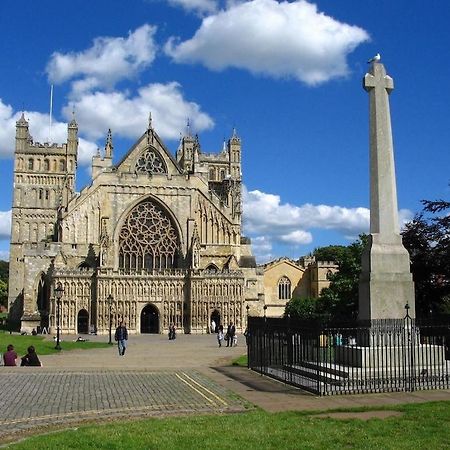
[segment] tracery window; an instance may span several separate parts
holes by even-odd
[[[128,216],[120,232],[119,239],[119,267],[128,271],[134,271],[170,268],[176,267],[180,248],[178,234],[173,224],[166,211],[162,209],[159,205],[147,200],[134,207]]]
[[[211,273],[217,273],[219,270],[217,266],[213,264],[211,264],[206,267],[206,272]]]
[[[155,150],[150,147],[137,159],[135,169],[136,173],[162,174],[167,172],[165,164],[159,153]]]
[[[289,279],[285,276],[281,277],[278,283],[278,298],[282,300],[289,300],[291,297],[291,283]]]

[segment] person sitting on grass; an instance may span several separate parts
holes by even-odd
[[[10,345],[7,346],[7,352],[3,354],[4,365],[7,366],[16,366],[16,360],[18,357],[17,353],[14,350],[14,346],[10,344]]]
[[[22,358],[21,366],[42,366],[42,365],[36,353],[34,346],[29,346],[27,350],[29,352],[24,356]]]

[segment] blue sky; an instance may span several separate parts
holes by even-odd
[[[116,163],[146,128],[148,113],[151,109],[155,128],[173,153],[189,118],[205,152],[219,151],[235,126],[243,144],[244,208],[244,233],[250,236],[259,262],[285,255],[296,259],[318,246],[348,243],[361,232],[368,231],[368,98],[360,82],[368,68],[367,59],[379,51],[388,73],[394,78],[395,88],[390,98],[393,128],[400,216],[405,220],[421,209],[420,199],[450,198],[450,64],[448,60],[450,9],[446,3],[411,0],[284,2],[265,0],[219,2],[215,0],[119,0],[23,1],[1,0],[0,7],[0,165],[2,189],[0,200],[0,258],[8,258],[15,122],[23,109],[30,122],[31,135],[39,142],[48,140],[49,85],[54,84],[54,123],[51,140],[64,142],[67,122],[75,108],[81,140],[77,184],[79,190],[90,182],[89,160],[98,145],[102,149],[108,128],[112,128]]]

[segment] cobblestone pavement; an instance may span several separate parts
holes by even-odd
[[[229,363],[232,359],[246,353],[244,346],[229,348],[218,348],[214,335],[180,335],[175,342],[162,335],[130,336],[126,357],[119,357],[116,346],[99,349],[64,352],[41,357],[44,367],[40,368],[21,367],[11,368],[1,367],[2,394],[0,398],[0,441],[4,442],[37,428],[72,425],[84,421],[122,417],[134,417],[198,413],[241,412],[249,405],[230,390],[211,378],[212,368]],[[96,336],[89,339],[107,341],[104,336]],[[76,339],[76,336],[64,336],[65,340]]]
[[[27,368],[27,372],[19,373],[10,369],[2,375],[2,385],[9,388],[3,390],[0,402],[0,439],[37,427],[55,426],[99,418],[104,419],[125,416],[167,415],[193,413],[239,412],[245,410],[245,404],[238,397],[195,370],[182,370],[167,372],[135,371],[115,371],[111,370],[97,371],[59,371]]]

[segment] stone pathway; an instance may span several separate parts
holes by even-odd
[[[245,410],[244,402],[230,392],[194,370],[181,370],[172,372],[128,371],[57,371],[29,369],[19,374],[10,370],[2,376],[3,386],[10,386],[2,394],[0,402],[0,438],[10,436],[37,427],[55,426],[92,419],[120,417],[181,414],[194,413],[240,412]]]
[[[168,341],[167,337],[158,335],[130,336],[129,346],[125,356],[119,356],[115,345],[108,348],[67,352],[41,357],[44,367],[40,368],[22,367],[11,368],[1,367],[2,393],[0,397],[0,440],[5,442],[37,428],[65,426],[85,421],[123,417],[138,417],[198,413],[243,412],[249,405],[230,390],[211,380],[204,372],[231,360],[245,353],[245,347],[218,348],[214,335],[180,335],[176,341]],[[89,339],[105,341],[105,337],[96,336]]]

